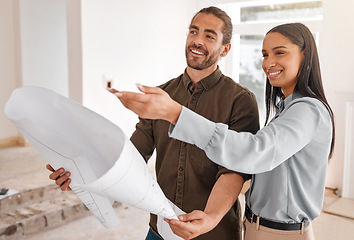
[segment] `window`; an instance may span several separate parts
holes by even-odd
[[[264,36],[268,30],[277,25],[289,22],[301,22],[308,26],[313,33],[317,43],[319,39],[319,31],[322,21],[322,1],[288,0],[289,1],[269,1],[265,2],[257,1],[253,1],[223,4],[218,6],[228,13],[233,22],[234,31],[232,41],[232,47],[228,57],[223,61],[220,62],[220,67],[224,73],[252,91],[256,96],[259,109],[261,127],[264,124],[265,118],[265,103],[264,96],[266,78],[261,66],[262,64],[262,56],[261,51],[262,47],[262,43]]]

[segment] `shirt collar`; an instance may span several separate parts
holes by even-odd
[[[284,100],[284,107],[289,105],[290,102],[298,98],[302,97],[300,93],[294,92],[286,98]]]
[[[220,78],[222,74],[222,73],[218,66],[216,70],[213,73],[201,80],[196,84],[196,88],[204,88],[202,89],[207,90],[210,88],[216,83],[217,83]],[[184,74],[182,76],[182,80],[184,85],[187,90],[192,90],[193,83],[185,70]]]
[[[297,93],[298,92],[293,92],[292,94],[285,98],[284,97],[277,103],[276,108],[276,113],[274,118],[277,118],[284,109],[287,106],[294,100],[298,98],[302,97],[301,94]]]
[[[277,112],[279,112],[283,111],[284,108],[289,105],[289,103],[296,99],[301,97],[301,94],[297,93],[298,92],[293,92],[292,94],[285,98],[282,98],[277,105]]]

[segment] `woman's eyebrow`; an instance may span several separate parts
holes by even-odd
[[[288,48],[284,46],[278,46],[276,47],[275,47],[271,50],[275,50],[281,48]]]

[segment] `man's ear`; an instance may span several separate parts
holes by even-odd
[[[231,43],[229,43],[223,46],[223,50],[220,55],[221,57],[225,57],[227,55],[231,48]]]

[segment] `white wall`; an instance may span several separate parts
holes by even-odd
[[[68,97],[68,70],[67,47],[66,13],[65,0],[20,0],[20,31],[22,59],[22,77],[23,85],[31,85],[45,87]]]
[[[255,1],[253,0],[197,0],[198,5],[200,8],[204,7],[213,6],[217,6],[219,4],[231,3],[238,2],[246,2]],[[263,0],[265,2],[270,1],[268,0]],[[258,2],[262,1],[262,0],[258,1]]]
[[[11,92],[16,88],[17,80],[15,47],[16,41],[15,25],[16,25],[15,19],[14,0],[0,0],[0,30],[1,34],[0,41],[0,140],[5,139],[11,137],[17,136],[18,132],[14,126],[7,118],[4,113],[4,107],[6,102],[10,96]]]
[[[67,37],[68,69],[68,84],[69,98],[82,104],[82,91],[83,93],[82,84],[82,40],[81,27],[82,23],[81,18],[81,0],[66,0],[66,15]]]
[[[330,162],[328,172],[327,185],[331,187],[336,187],[342,190],[343,163],[345,151],[351,150],[354,146],[348,146],[345,148],[346,128],[346,121],[354,122],[354,119],[347,119],[346,101],[354,101],[354,69],[353,65],[354,47],[354,33],[352,30],[351,22],[354,6],[354,1],[350,0],[333,1],[331,0],[324,0],[323,5],[324,9],[323,28],[320,34],[320,48],[319,48],[322,72],[325,90],[335,115],[336,121],[336,143],[334,155]],[[351,173],[354,174],[354,157],[349,160],[352,164]],[[353,139],[354,141],[354,136],[348,135],[346,140]],[[354,181],[352,184],[352,191],[354,195]]]
[[[0,59],[7,62],[1,66],[5,70],[0,72],[1,81],[7,81],[1,89],[1,105],[2,109],[12,90],[23,85],[34,85],[48,88],[82,103],[86,106],[101,114],[120,126],[129,136],[138,120],[134,114],[124,109],[112,95],[106,92],[102,85],[102,77],[104,73],[107,78],[113,78],[114,86],[122,90],[131,90],[135,89],[134,83],[138,82],[150,85],[158,85],[182,73],[185,67],[184,47],[187,30],[190,19],[198,9],[194,1],[186,0],[181,1],[165,0],[157,0],[147,1],[135,0],[127,2],[112,0],[14,0],[2,0],[0,4],[1,12],[1,28],[7,37],[1,38],[0,47],[5,50]],[[0,121],[0,139],[17,136],[17,132],[1,110]],[[14,25],[13,19],[19,21],[18,25]],[[18,63],[13,58],[18,55]],[[20,33],[14,37],[14,31]],[[77,88],[82,86],[82,93]],[[14,17],[13,12],[19,14]],[[83,18],[78,19],[81,13]],[[70,83],[67,82],[70,75]],[[81,73],[81,64],[83,68]],[[18,42],[17,46],[13,45]]]
[[[68,62],[67,51],[66,18],[65,0],[0,0],[0,29],[1,33],[0,44],[0,79],[1,83],[0,92],[0,140],[7,139],[18,136],[18,131],[5,115],[3,110],[6,102],[15,88],[25,85],[34,85],[48,88],[68,97]]]
[[[321,55],[321,63],[323,78],[325,82],[327,92],[354,92],[354,84],[353,80],[354,76],[353,58],[354,48],[354,33],[352,23],[350,20],[352,16],[354,7],[354,1],[350,0],[333,1],[331,0],[323,0],[323,11],[324,16],[322,24],[323,28],[320,34],[320,46],[319,50]]]
[[[82,2],[83,82],[83,104],[119,125],[128,136],[133,132],[137,119],[136,115],[122,107],[119,101],[111,94],[104,89],[102,78],[104,74],[107,79],[113,79],[113,86],[119,90],[136,90],[135,83],[140,83],[152,86],[161,84],[183,73],[186,66],[185,59],[185,43],[186,35],[191,18],[198,9],[194,6],[193,1],[188,0],[178,1],[155,0],[143,1],[135,0],[129,1],[103,0],[87,0]]]
[[[102,84],[102,75],[114,80],[113,86],[121,90],[133,90],[136,82],[151,85],[158,85],[182,73],[185,67],[184,48],[187,28],[191,18],[201,7],[229,2],[232,0],[183,0],[179,1],[169,0],[153,0],[149,1],[133,0],[127,2],[112,0],[81,0],[82,7],[80,11],[79,0],[73,5],[65,6],[65,0],[0,0],[0,30],[2,34],[0,42],[0,140],[18,135],[18,132],[5,116],[3,110],[5,103],[13,89],[24,84],[38,85],[50,88],[66,96],[68,95],[68,86],[67,26],[72,26],[72,21],[79,22],[74,11],[66,24],[66,14],[72,7],[78,14],[82,13],[82,27],[83,101],[84,105],[103,115],[123,128],[128,136],[132,132],[137,119],[134,114],[124,109],[115,97],[106,92]],[[335,153],[328,170],[327,186],[342,188],[343,163],[345,152],[345,138],[354,139],[350,134],[346,136],[346,125],[349,121],[344,102],[354,98],[354,70],[352,60],[354,53],[354,33],[349,25],[354,5],[354,1],[348,0],[335,1],[324,0],[324,15],[319,48],[323,77],[326,93],[336,116],[336,124],[337,132]],[[81,29],[70,32],[69,40],[75,38],[75,33],[81,38]],[[80,69],[75,76],[80,77]],[[352,166],[354,166],[354,160],[350,159]],[[80,51],[75,56],[80,56]]]

